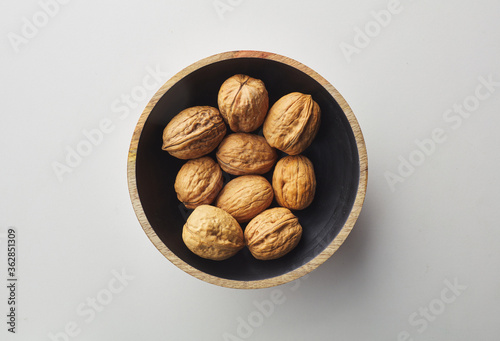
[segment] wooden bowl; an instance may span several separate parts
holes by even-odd
[[[367,156],[363,137],[357,121],[349,106],[336,89],[316,72],[294,60],[277,54],[255,51],[235,51],[218,54],[199,61],[181,71],[164,84],[152,98],[141,115],[132,138],[128,159],[128,181],[131,200],[140,224],[152,242],[163,255],[179,268],[204,281],[221,286],[235,288],[264,288],[286,283],[307,274],[324,262],[335,252],[348,236],[360,212],[364,200],[367,181]],[[304,153],[314,164],[317,181],[317,190],[313,203],[304,210],[295,212],[303,228],[303,237],[295,249],[280,259],[268,261],[260,261],[253,258],[246,247],[236,255],[224,261],[212,261],[196,256],[184,245],[181,235],[183,226],[190,212],[178,201],[174,188],[176,174],[185,161],[174,158],[161,149],[163,129],[172,118],[182,110],[192,106],[209,105],[217,108],[217,94],[222,83],[228,78],[239,73],[263,80],[268,91],[270,106],[285,94],[296,91],[311,94],[322,110],[321,124],[317,137]],[[270,179],[272,171],[265,175]],[[226,181],[232,178],[226,174]]]

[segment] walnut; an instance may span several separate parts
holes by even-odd
[[[231,77],[224,82],[221,87],[218,94],[218,104],[221,115],[226,123],[228,123],[231,130],[235,132],[251,132],[257,129],[263,123],[268,110],[269,101],[268,94],[264,84],[261,80],[250,77],[246,75],[237,74]]]
[[[214,260],[224,260],[234,255],[244,247],[244,234],[239,224],[230,214],[219,208],[207,205],[201,205],[193,211],[187,220],[183,228],[182,235],[183,241],[190,250],[197,255],[203,258]]]
[[[263,174],[271,170],[277,159],[277,153],[266,141],[264,137],[252,134],[242,133],[235,133],[227,136],[220,144],[216,156],[221,168],[228,173],[236,175]]]
[[[180,159],[194,159],[206,155],[215,149],[224,137],[226,133],[226,127],[220,114],[217,108],[206,106],[197,106],[183,110],[170,121],[163,131],[163,144],[162,149],[168,151],[171,155]]]
[[[309,146],[315,137],[319,128],[321,111],[317,103],[313,100],[311,95],[308,95],[297,92],[293,92],[280,98],[271,108],[264,123],[263,132],[266,139],[270,145],[290,155],[295,155],[299,154]]]
[[[201,158],[190,160],[183,165],[177,175],[174,186],[178,198],[187,208],[192,209],[204,204],[211,204],[219,193],[223,186],[223,179],[222,172],[218,164],[211,158],[207,156]]]
[[[272,183],[277,203],[282,206],[294,210],[300,210],[309,206],[314,198],[316,187],[316,180],[312,162],[307,157],[300,155],[295,156],[287,156],[279,160],[275,168],[273,175]]]
[[[246,227],[244,234],[247,246],[254,257],[261,260],[269,260],[281,257],[289,252],[296,247],[300,240],[302,235],[302,228],[297,218],[288,208],[278,207],[264,211],[251,220]]]
[[[217,198],[215,205],[229,213],[240,223],[248,222],[254,217],[269,207],[272,202],[274,196],[272,186],[264,177],[257,175],[245,175],[236,178],[227,183]]]

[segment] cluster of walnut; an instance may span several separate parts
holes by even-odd
[[[213,260],[224,260],[234,255],[246,245],[253,256],[261,260],[277,259],[296,247],[302,237],[302,229],[297,217],[290,211],[304,209],[310,205],[314,198],[316,187],[316,181],[313,165],[307,157],[300,155],[312,142],[318,130],[320,121],[320,108],[310,95],[294,92],[281,97],[270,109],[268,93],[262,80],[239,74],[225,80],[218,93],[218,109],[210,106],[198,106],[185,109],[175,116],[164,129],[162,148],[175,157],[188,160],[178,172],[174,187],[178,198],[188,209],[194,209],[183,228],[182,237],[187,247],[198,256]],[[236,177],[223,186],[223,171]],[[273,169],[272,186],[262,175]],[[276,149],[289,154],[279,160]],[[263,136],[251,133],[263,126]],[[207,155],[216,149],[216,161]],[[274,198],[281,207],[270,208]],[[227,134],[226,123],[233,133]],[[248,223],[244,230],[239,224]]]

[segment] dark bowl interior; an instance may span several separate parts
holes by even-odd
[[[323,251],[334,239],[341,230],[351,211],[357,192],[360,172],[357,146],[353,132],[348,121],[341,108],[329,92],[310,76],[286,64],[266,59],[254,58],[238,58],[217,62],[200,68],[180,80],[165,93],[152,110],[143,128],[138,145],[136,163],[136,179],[139,198],[148,221],[163,243],[178,257],[191,266],[205,273],[225,279],[246,281],[267,279],[281,275],[301,267]],[[313,163],[317,180],[317,190],[313,203],[304,210],[295,212],[303,228],[302,240],[294,250],[280,259],[269,261],[254,260],[246,247],[230,259],[223,261],[213,261],[200,258],[187,249],[181,238],[182,228],[190,212],[178,200],[173,186],[177,173],[185,161],[174,158],[161,149],[163,129],[172,118],[182,110],[192,106],[209,105],[217,108],[217,94],[222,83],[228,78],[239,73],[263,80],[269,94],[270,106],[285,94],[296,91],[311,94],[322,110],[320,130],[313,143],[304,153]],[[272,170],[264,176],[271,180]],[[225,174],[225,182],[234,177]],[[254,133],[262,134],[261,128]],[[271,207],[277,206],[275,201]]]

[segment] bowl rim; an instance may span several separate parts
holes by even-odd
[[[219,53],[200,60],[183,69],[168,80],[153,96],[144,109],[135,128],[130,145],[127,162],[127,176],[129,193],[135,213],[145,233],[158,250],[171,262],[176,266],[187,273],[203,281],[223,287],[245,289],[265,288],[280,285],[302,277],[315,269],[333,255],[346,239],[351,231],[360,213],[365,198],[368,172],[368,164],[365,142],[358,121],[346,101],[332,85],[312,69],[290,58],[275,53],[251,50],[239,50]],[[221,61],[240,58],[255,58],[266,59],[286,64],[305,73],[322,85],[336,101],[346,116],[354,135],[358,151],[360,173],[357,193],[350,213],[345,223],[336,237],[322,252],[298,268],[278,276],[265,279],[249,281],[242,281],[222,278],[208,274],[195,268],[182,260],[167,247],[158,236],[150,224],[142,207],[138,192],[136,178],[136,159],[139,140],[146,121],[154,107],[164,94],[181,79],[205,66]]]

